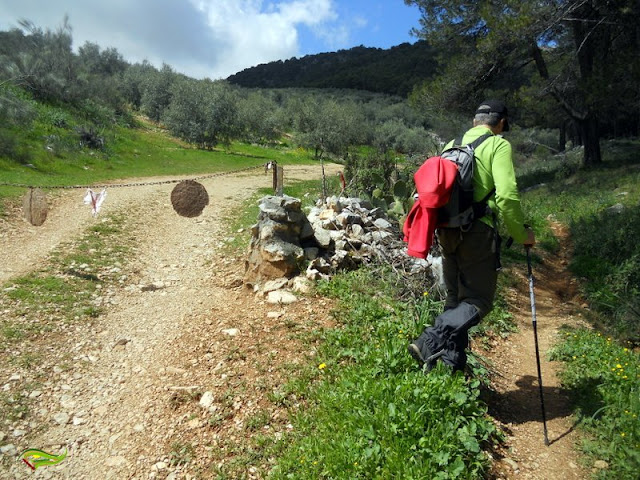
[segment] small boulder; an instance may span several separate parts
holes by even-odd
[[[274,291],[268,293],[267,299],[267,303],[272,304],[289,304],[294,303],[298,300],[296,296],[292,293],[287,291],[280,290]]]

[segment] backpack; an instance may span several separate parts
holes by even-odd
[[[437,226],[446,228],[469,227],[474,219],[480,218],[491,212],[486,202],[496,190],[492,189],[480,202],[473,202],[473,181],[476,159],[474,151],[483,141],[493,135],[488,133],[481,136],[471,143],[463,146],[461,138],[455,140],[453,145],[441,153],[440,157],[454,163],[458,170],[449,200],[446,204],[438,209],[438,217]]]

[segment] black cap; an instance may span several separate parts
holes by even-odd
[[[508,111],[506,106],[503,101],[497,100],[487,100],[482,102],[476,110],[476,114],[487,114],[494,113],[505,119],[503,131],[509,131],[510,128],[507,117],[508,117]]]

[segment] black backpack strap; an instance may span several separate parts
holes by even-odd
[[[492,133],[487,133],[483,135],[467,145],[471,146],[474,149],[478,147],[482,142],[493,135]],[[463,146],[463,136],[462,136],[455,138],[453,142],[452,147],[461,146]]]
[[[488,138],[493,136],[493,134],[491,133],[486,133],[475,140],[469,144],[474,150],[483,142]]]
[[[489,191],[487,195],[481,200],[477,203],[487,203],[489,199],[496,191],[495,187]]]

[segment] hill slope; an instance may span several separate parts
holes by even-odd
[[[405,96],[412,90],[413,86],[433,75],[436,67],[435,50],[423,41],[419,41],[413,44],[405,43],[389,49],[370,48],[361,46],[336,52],[313,55],[268,63],[249,68],[227,78],[228,82],[245,87],[276,88],[292,87],[356,89]]]

